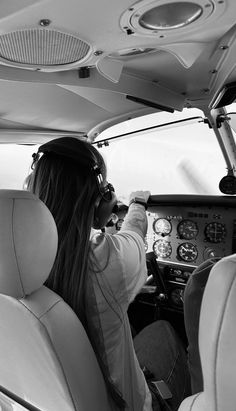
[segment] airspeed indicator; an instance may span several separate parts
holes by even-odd
[[[153,224],[153,229],[155,233],[160,235],[165,236],[169,234],[170,234],[171,230],[172,230],[172,226],[170,221],[165,218],[159,218],[155,220]]]

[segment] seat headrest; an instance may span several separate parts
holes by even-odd
[[[236,254],[223,258],[212,268],[204,293],[201,309],[199,335],[199,346],[202,366],[204,379],[204,394],[214,410],[235,410],[236,396],[235,384],[236,372],[235,368],[236,360],[236,329],[235,325],[236,311]]]
[[[56,225],[50,212],[43,202],[30,192],[17,190],[0,190],[0,293],[4,294],[17,298],[23,298],[42,286],[49,274],[54,262],[57,250],[57,245],[58,239]]]

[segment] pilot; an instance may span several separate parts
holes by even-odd
[[[139,333],[133,341],[127,313],[128,307],[144,284],[147,276],[144,240],[147,228],[146,205],[150,194],[147,190],[131,193],[129,210],[120,231],[116,234],[109,234],[99,231],[105,227],[109,220],[117,201],[113,187],[106,181],[106,168],[103,158],[93,145],[84,140],[68,137],[62,137],[42,145],[34,156],[32,173],[28,183],[28,189],[37,195],[47,205],[57,224],[59,241],[57,257],[45,285],[57,293],[69,304],[83,324],[94,350],[104,377],[110,400],[112,410],[124,410],[143,411],[176,409],[188,392],[188,373],[186,353],[173,329],[168,322],[158,321],[148,326]],[[158,380],[157,387],[151,380]],[[147,375],[147,384],[142,367]]]

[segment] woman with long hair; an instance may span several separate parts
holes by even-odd
[[[135,352],[127,312],[129,304],[135,297],[145,282],[147,273],[144,243],[147,228],[146,205],[150,193],[146,191],[131,193],[129,210],[121,229],[117,234],[110,235],[96,230],[103,229],[111,217],[116,202],[116,198],[113,187],[106,182],[106,168],[103,158],[94,146],[84,140],[67,137],[62,137],[42,145],[34,156],[33,171],[28,183],[28,189],[38,196],[47,206],[55,219],[58,231],[58,250],[56,260],[45,285],[57,293],[69,304],[83,324],[92,345],[101,368],[111,402],[111,409],[141,411],[175,409],[185,396],[184,386],[187,374],[184,351],[169,324],[161,321],[144,329],[136,338],[137,352],[140,352],[140,365]],[[161,396],[155,391],[154,386],[149,390],[141,367],[145,366],[156,339],[160,342],[155,358],[148,366],[156,379],[166,379],[173,395],[169,402],[163,402]],[[142,357],[142,343],[149,334],[156,337],[150,340],[150,352]]]

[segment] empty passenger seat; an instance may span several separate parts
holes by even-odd
[[[31,193],[25,191],[9,190],[0,190],[0,385],[13,392],[36,407],[46,411],[111,411],[112,408],[109,404],[104,381],[94,353],[86,334],[78,318],[67,304],[56,294],[43,285],[50,272],[57,252],[57,231],[53,217],[45,205]]]

